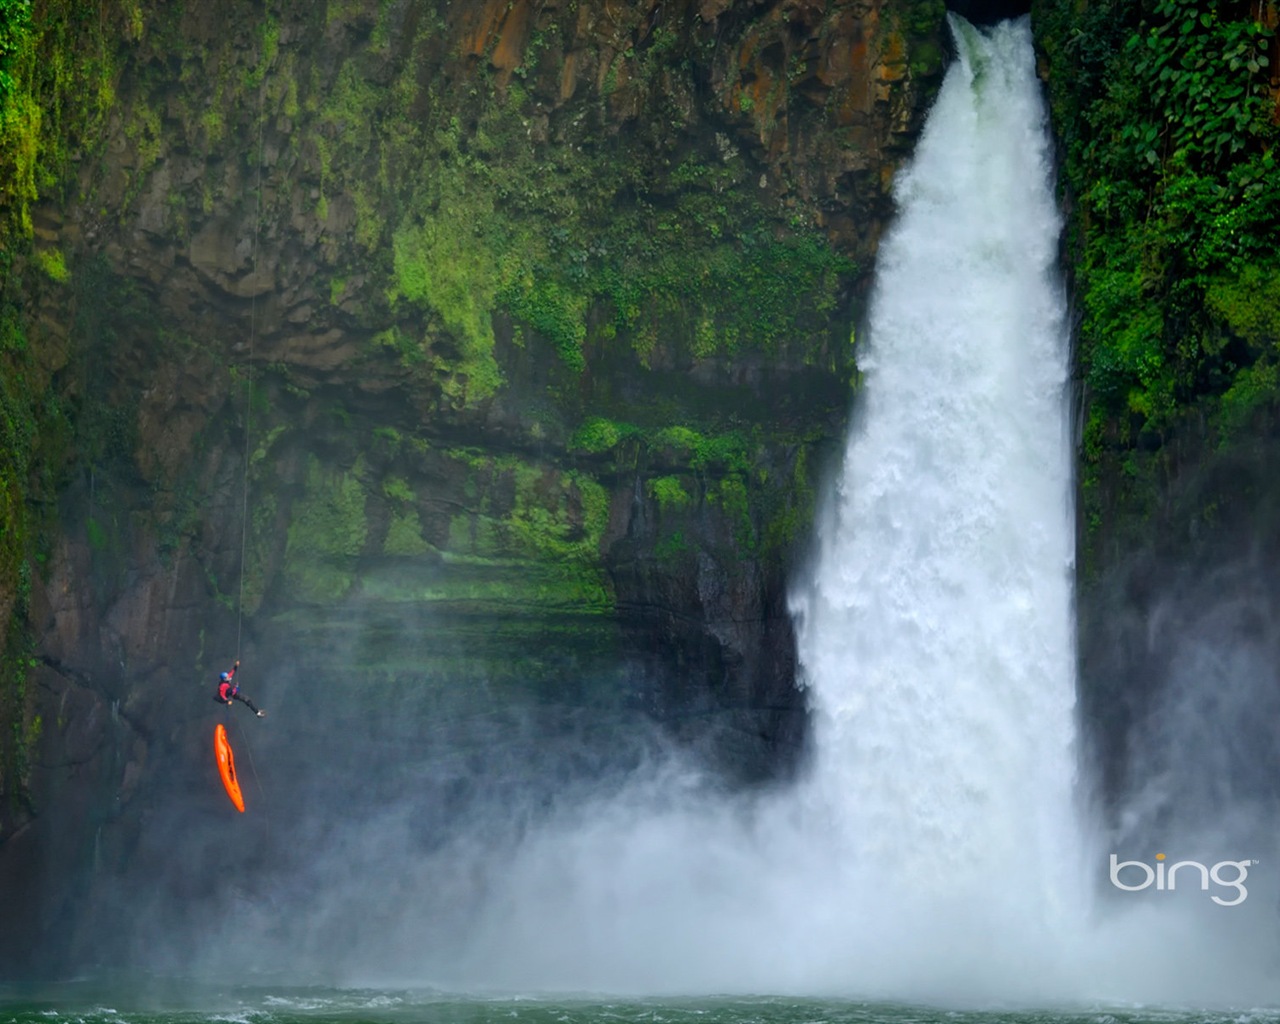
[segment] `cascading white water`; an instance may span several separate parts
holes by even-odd
[[[865,374],[834,505],[821,525],[817,565],[793,597],[803,669],[817,715],[814,796],[828,812],[853,874],[892,894],[897,925],[937,935],[939,907],[968,908],[971,925],[1015,922],[1021,940],[1030,926],[1055,928],[1062,898],[1077,900],[1079,829],[1072,800],[1075,758],[1069,349],[1056,256],[1059,229],[1046,120],[1026,22],[1001,24],[987,36],[958,22],[959,62],[949,72],[909,169],[896,183],[900,216],[883,244],[860,367]],[[920,915],[903,926],[903,897]]]

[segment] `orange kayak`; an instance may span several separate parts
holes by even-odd
[[[239,811],[243,813],[245,809],[244,801],[237,778],[233,755],[224,726],[220,723],[215,727],[214,738],[214,748],[219,771],[228,796]]]

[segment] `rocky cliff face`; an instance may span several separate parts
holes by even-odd
[[[88,140],[64,196],[36,206],[28,283],[30,335],[68,423],[55,530],[28,600],[37,663],[24,723],[35,739],[29,810],[10,815],[0,854],[5,890],[32,893],[19,943],[64,952],[73,925],[109,905],[107,880],[157,864],[156,823],[212,784],[207,746],[215,673],[240,654],[246,690],[274,713],[258,754],[305,791],[303,763],[356,737],[387,769],[443,719],[458,724],[513,706],[540,736],[574,732],[584,710],[624,732],[653,719],[741,781],[766,779],[796,763],[805,730],[785,596],[830,445],[842,432],[854,370],[850,329],[890,202],[888,186],[941,72],[941,4],[916,0],[630,1],[144,4],[126,39],[102,138]],[[454,749],[513,741],[468,727]]]

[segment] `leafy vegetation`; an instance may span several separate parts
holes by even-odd
[[[11,801],[19,799],[24,790],[26,747],[21,741],[27,715],[26,682],[30,643],[24,624],[30,588],[32,519],[25,503],[34,450],[37,413],[23,385],[32,363],[17,307],[7,302],[0,306],[0,420],[0,590],[4,647],[0,653],[0,793]]]
[[[678,476],[664,476],[650,481],[647,485],[648,492],[657,502],[660,509],[664,512],[681,509],[689,505],[692,499],[685,489]]]
[[[308,459],[305,496],[295,504],[289,527],[284,567],[286,576],[302,601],[325,603],[337,601],[351,589],[355,582],[355,564],[367,539],[366,493],[360,479],[363,474],[363,465],[360,461],[349,471],[327,471],[314,455]]]
[[[0,0],[0,184],[0,217],[4,222],[4,247],[10,250],[16,239],[31,236],[30,208],[38,197],[51,193],[62,183],[70,160],[79,147],[96,139],[114,103],[115,43],[117,39],[136,39],[143,32],[140,0],[99,3],[88,0]]]
[[[670,558],[689,550],[679,518],[709,505],[718,509],[730,527],[735,557],[761,555],[775,557],[791,550],[810,528],[816,497],[816,479],[808,454],[822,439],[820,432],[804,437],[789,437],[776,428],[767,431],[757,426],[749,432],[737,430],[708,434],[683,425],[646,428],[596,417],[586,420],[571,438],[570,449],[621,466],[655,474],[646,478],[645,491],[662,512],[663,522],[655,553]]]
[[[1084,494],[1088,524],[1101,525],[1104,505],[1119,499],[1139,519],[1154,510],[1178,448],[1172,441],[1206,431],[1209,444],[1230,445],[1243,427],[1276,406],[1276,369],[1280,361],[1280,184],[1274,149],[1279,136],[1270,70],[1275,48],[1274,14],[1264,18],[1266,6],[1237,0],[1094,0],[1084,7],[1069,0],[1040,0],[1035,11],[1041,44],[1049,60],[1051,103],[1065,144],[1064,183],[1075,201],[1070,240],[1081,304],[1080,359],[1086,386]]]
[[[663,139],[618,137],[605,145],[539,145],[528,140],[533,105],[519,80],[486,90],[483,82],[463,106],[438,104],[425,122],[412,112],[421,101],[412,83],[394,86],[389,93],[402,108],[385,117],[379,134],[355,134],[362,164],[384,167],[387,180],[414,183],[376,215],[388,224],[393,255],[391,298],[432,312],[453,346],[428,331],[426,372],[449,375],[443,387],[453,400],[467,405],[490,397],[503,382],[493,356],[492,316],[504,312],[515,325],[519,342],[530,332],[549,342],[571,374],[583,372],[592,343],[630,345],[646,364],[658,348],[706,357],[748,349],[774,351],[780,344],[825,339],[830,319],[859,269],[830,246],[822,232],[797,215],[789,225],[761,207],[746,160],[666,126]],[[678,34],[664,30],[635,60],[640,67],[659,66],[662,48],[674,44]],[[400,175],[400,169],[420,166],[423,152],[433,155],[433,173]],[[359,98],[363,91],[341,75],[336,97]],[[426,52],[434,42],[428,34],[415,43]],[[365,123],[372,118],[355,115],[342,119]],[[363,111],[357,98],[344,104]],[[421,63],[410,59],[405,74]]]
[[[69,436],[65,414],[50,386],[49,374],[30,342],[30,296],[43,286],[61,287],[71,277],[65,255],[57,248],[32,249],[32,208],[39,199],[58,195],[73,159],[94,145],[114,103],[115,41],[140,37],[143,23],[138,0],[0,0],[0,638],[0,815],[27,802],[25,776],[30,747],[39,733],[39,722],[30,712],[26,679],[32,664],[32,643],[25,622],[32,577],[42,562],[56,472]]]

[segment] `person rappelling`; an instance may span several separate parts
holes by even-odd
[[[234,676],[240,665],[238,658],[230,670],[220,673],[218,687],[214,699],[219,702],[230,706],[234,700],[239,700],[259,717],[265,717],[265,711],[258,709],[249,698],[240,694],[239,686],[233,682]]]

